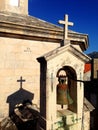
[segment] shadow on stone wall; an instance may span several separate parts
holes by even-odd
[[[90,121],[91,126],[90,130],[98,130],[98,79],[91,79],[93,80],[84,82],[84,94],[85,96],[91,103],[95,108],[95,110],[91,112],[91,123]]]
[[[24,103],[23,102],[28,100],[32,102],[32,101],[34,98],[34,94],[22,88],[19,89],[19,90],[12,94],[7,97],[7,101],[5,102],[9,103],[9,116],[11,116],[11,115],[14,111],[15,106],[18,104]]]

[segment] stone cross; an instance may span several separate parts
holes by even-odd
[[[68,15],[65,15],[64,20],[65,21],[59,20],[59,24],[63,24],[64,26],[64,44],[67,39],[68,41],[68,26],[72,26],[75,25],[71,22],[68,22]]]
[[[16,81],[19,82],[20,82],[20,89],[22,89],[22,83],[26,81],[22,79],[22,75],[20,78],[21,79]]]

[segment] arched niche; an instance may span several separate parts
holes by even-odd
[[[68,109],[76,113],[77,111],[77,84],[76,80],[77,82],[77,77],[76,72],[72,67],[68,66],[63,66],[65,67],[60,68],[57,73],[58,83],[56,88],[56,92],[57,98],[56,96],[57,102],[57,109]],[[59,94],[58,88],[58,84],[59,86],[60,82],[63,82],[64,79],[65,81],[65,85],[66,83],[67,87],[65,86],[67,89],[67,93],[65,88],[65,93],[68,95],[64,97],[67,101],[67,103],[63,102],[65,103],[64,105],[59,103],[58,100],[59,100],[58,96],[59,97],[58,95],[61,93],[63,92],[59,91],[61,92]],[[65,95],[62,94],[61,96],[61,97]],[[59,98],[62,100],[65,100],[63,99]],[[63,80],[61,81],[59,80]]]

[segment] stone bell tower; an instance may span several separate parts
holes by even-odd
[[[10,12],[19,14],[26,15],[28,14],[28,0],[0,0],[0,11],[6,12]]]

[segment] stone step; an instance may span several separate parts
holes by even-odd
[[[82,128],[78,126],[81,126],[81,123],[76,123],[72,125],[67,125],[65,126],[65,130],[80,130]]]
[[[59,110],[58,113],[57,113],[58,115],[57,115],[58,118],[57,119],[61,119],[63,122],[65,122],[66,125],[72,125],[72,124],[75,124],[77,122],[77,116],[76,116],[76,113],[75,113],[69,110]],[[61,118],[62,118],[62,119]]]
[[[55,122],[63,121],[62,120],[62,116],[60,116],[56,118]]]
[[[64,126],[64,122],[61,120],[55,123],[54,124],[53,126],[54,130],[58,129],[59,128]]]
[[[65,128],[63,127],[61,127],[57,129],[55,130],[65,130]]]
[[[78,127],[81,125],[78,123],[71,125],[65,125],[64,127],[64,125],[60,127],[54,127],[54,129],[52,130],[75,130],[79,129],[80,130],[82,128]]]

